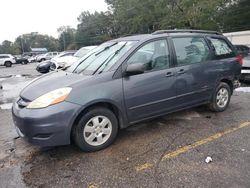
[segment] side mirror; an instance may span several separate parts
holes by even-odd
[[[136,63],[132,64],[129,64],[126,69],[125,74],[129,76],[129,75],[133,75],[140,74],[144,73],[145,70],[144,65],[143,63]]]

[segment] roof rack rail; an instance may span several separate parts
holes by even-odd
[[[205,33],[210,34],[222,35],[221,33],[216,31],[203,30],[199,30],[183,29],[175,29],[171,30],[159,30],[152,33],[154,35],[168,33],[202,33],[207,34]]]

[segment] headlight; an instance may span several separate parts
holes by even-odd
[[[64,62],[58,62],[58,67],[64,67],[66,63]]]
[[[59,103],[64,101],[71,91],[73,89],[69,87],[64,87],[66,88],[62,88],[54,90],[39,97],[30,103],[27,107],[28,109],[32,109],[43,108],[47,107],[51,105]]]

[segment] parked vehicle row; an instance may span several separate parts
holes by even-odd
[[[37,56],[36,59],[37,62],[41,62],[46,60],[50,60],[51,59],[59,54],[59,52],[47,52],[49,53],[42,54]]]
[[[17,65],[18,64],[25,64],[29,63],[29,59],[28,61],[29,57],[30,56],[26,56],[18,55],[20,56],[16,55],[15,57]]]
[[[55,57],[50,60],[45,61],[37,65],[37,66],[36,70],[41,73],[47,73],[51,70],[64,69],[70,66],[80,58],[87,54],[89,51],[97,47],[95,46],[85,46],[87,47],[83,47],[76,52],[74,51],[68,51],[60,53],[59,55]]]
[[[54,71],[37,79],[24,88],[20,95],[13,105],[12,111],[14,123],[19,135],[31,143],[42,146],[50,146],[70,144],[72,140],[82,151],[96,151],[108,147],[115,139],[119,130],[141,121],[157,117],[169,113],[201,105],[207,104],[212,111],[221,112],[227,109],[234,89],[239,86],[242,62],[242,57],[237,55],[236,50],[226,37],[217,32],[190,30],[163,30],[151,34],[131,36],[117,39],[106,42],[92,50],[76,62],[65,71]]]
[[[51,70],[50,69],[52,62],[56,62],[62,58],[70,57],[74,55],[75,53],[75,51],[64,51],[66,52],[62,52],[53,58],[49,60],[44,61],[38,64],[36,68],[37,71],[41,73],[47,73]]]
[[[57,58],[52,59],[52,64],[51,69],[53,70],[58,69],[62,69],[66,68],[70,66],[80,58],[87,54],[89,51],[97,47],[95,46],[86,46],[81,48],[71,56],[64,56]]]

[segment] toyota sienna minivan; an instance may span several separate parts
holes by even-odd
[[[18,134],[32,144],[43,146],[65,145],[74,142],[82,151],[94,151],[102,149],[110,145],[115,139],[119,130],[127,127],[138,122],[177,111],[201,105],[207,104],[212,111],[221,112],[228,107],[233,90],[240,85],[238,81],[241,71],[242,58],[236,54],[234,47],[224,36],[217,32],[194,30],[162,30],[149,34],[130,36],[109,41],[99,46],[80,59],[65,71],[52,72],[35,80],[22,90],[19,97],[14,103],[12,110],[14,123]]]

